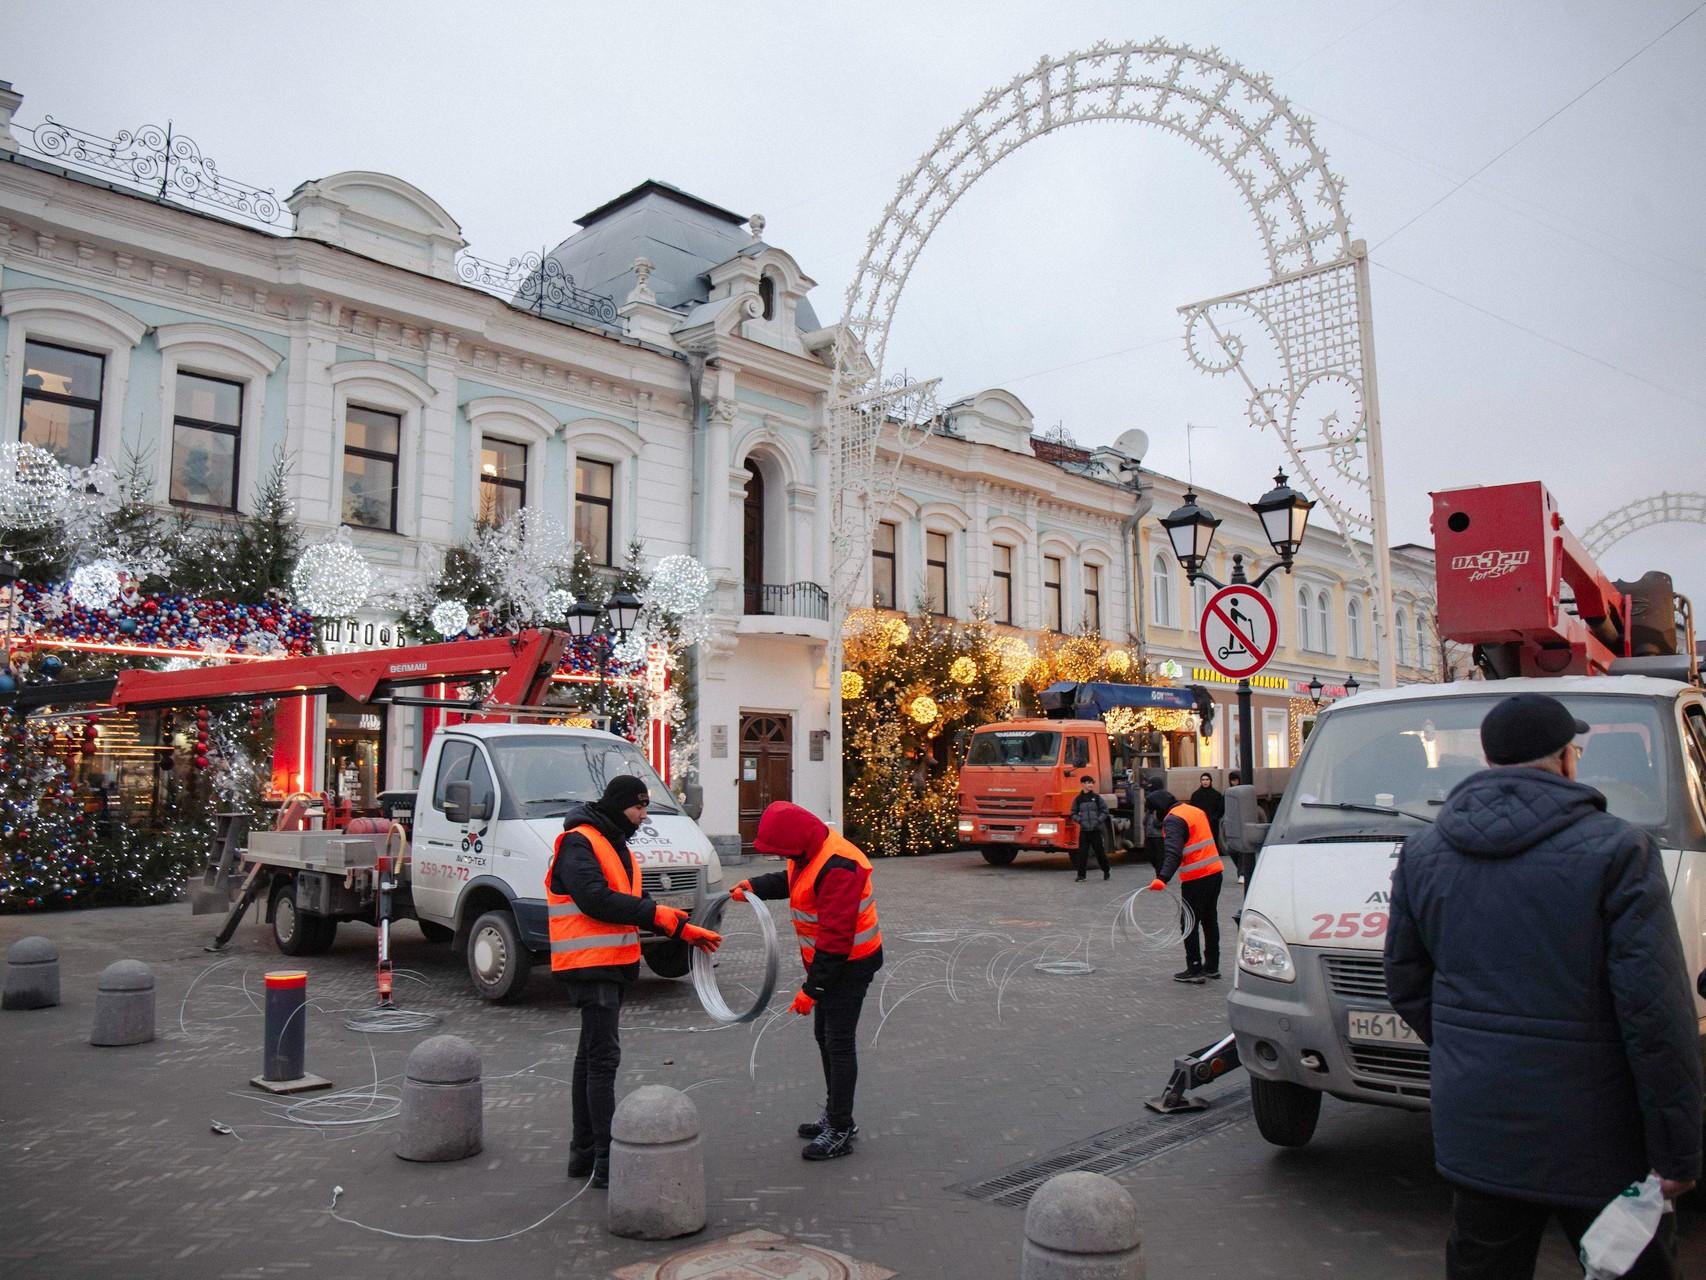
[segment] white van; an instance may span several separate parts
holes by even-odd
[[[691,912],[722,888],[722,868],[711,843],[676,801],[632,742],[598,730],[475,722],[436,731],[424,762],[413,817],[410,856],[392,899],[392,919],[416,918],[429,938],[450,941],[464,955],[473,987],[488,1001],[508,1001],[520,997],[534,962],[549,955],[544,882],[565,817],[574,805],[598,799],[610,777],[627,772],[646,781],[652,800],[647,821],[630,841],[647,895]],[[375,921],[374,877],[295,857],[269,857],[260,847],[276,842],[282,851],[302,844],[285,836],[251,837],[250,859],[276,865],[267,913],[280,949],[297,955],[326,949],[340,920]],[[681,943],[645,935],[642,952],[650,968],[664,976],[680,977],[688,970],[688,951]]]
[[[1429,1050],[1388,1004],[1383,968],[1391,876],[1405,840],[1425,829],[1454,785],[1485,766],[1478,737],[1481,720],[1495,703],[1517,691],[1551,694],[1592,727],[1579,766],[1580,779],[1604,793],[1611,812],[1650,832],[1659,846],[1690,975],[1706,967],[1706,692],[1691,684],[1634,674],[1409,686],[1357,696],[1322,712],[1270,825],[1241,824],[1229,803],[1228,845],[1242,838],[1261,852],[1241,917],[1230,1019],[1242,1064],[1251,1074],[1254,1111],[1263,1138],[1282,1146],[1302,1146],[1313,1135],[1323,1093],[1349,1101],[1423,1110],[1429,1103]],[[1706,1058],[1706,1000],[1696,999]]]

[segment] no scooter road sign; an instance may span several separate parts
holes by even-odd
[[[1277,621],[1272,604],[1257,590],[1244,584],[1221,588],[1207,603],[1199,621],[1199,633],[1205,658],[1215,670],[1232,679],[1244,679],[1259,672],[1272,657],[1277,641]]]

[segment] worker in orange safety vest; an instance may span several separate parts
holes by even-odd
[[[856,1032],[867,989],[883,961],[882,941],[872,886],[872,865],[863,852],[804,808],[787,802],[774,802],[761,815],[753,845],[758,853],[787,858],[788,868],[743,881],[731,888],[731,897],[743,901],[748,894],[767,900],[787,899],[807,975],[791,1006],[796,1014],[812,1013],[827,1097],[818,1121],[800,1124],[798,1135],[812,1140],[801,1152],[805,1160],[823,1161],[851,1154],[858,1127],[852,1115],[857,1078]]]
[[[620,1063],[619,1020],[625,986],[637,979],[640,956],[639,930],[670,936],[706,952],[716,951],[721,935],[688,923],[688,913],[656,902],[641,891],[641,877],[627,842],[646,819],[650,798],[646,782],[625,773],[610,780],[598,802],[573,806],[566,817],[545,882],[552,975],[565,983],[571,1002],[580,1009],[581,1026],[572,1079],[573,1134],[567,1173],[572,1179],[590,1175],[593,1188],[607,1188],[616,1074]]]
[[[1184,939],[1186,969],[1174,975],[1174,981],[1198,985],[1221,978],[1217,904],[1223,880],[1222,866],[1209,815],[1197,806],[1177,801],[1155,778],[1145,779],[1145,807],[1160,819],[1163,836],[1163,859],[1149,890],[1160,891],[1177,872],[1182,899],[1194,915]]]

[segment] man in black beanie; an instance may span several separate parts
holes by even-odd
[[[546,880],[552,973],[565,983],[571,1002],[580,1009],[581,1025],[572,1081],[573,1133],[568,1171],[570,1178],[591,1175],[593,1187],[606,1188],[616,1077],[620,1062],[619,1019],[625,986],[638,978],[640,929],[672,937],[711,953],[721,942],[719,934],[688,923],[687,913],[655,902],[641,891],[639,871],[627,842],[648,815],[649,791],[643,779],[623,773],[611,779],[597,802],[575,806],[567,815]]]
[[[1481,743],[1490,768],[1456,785],[1428,829],[1404,842],[1392,880],[1385,972],[1391,1003],[1431,1050],[1431,1100],[1436,1166],[1454,1187],[1454,1220],[1446,1252],[1450,1280],[1520,1280],[1533,1275],[1539,1241],[1555,1215],[1574,1248],[1604,1205],[1653,1172],[1668,1199],[1687,1192],[1701,1173],[1702,1073],[1693,999],[1660,856],[1650,834],[1610,814],[1600,792],[1577,781],[1578,736],[1591,730],[1556,698],[1527,692],[1497,702],[1482,720]],[[1678,1276],[1675,1214],[1665,1214],[1655,1237],[1626,1275],[1644,1280]]]

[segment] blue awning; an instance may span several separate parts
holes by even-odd
[[[1050,686],[1043,694],[1045,704],[1071,705],[1075,712],[1098,717],[1117,707],[1144,708],[1165,708],[1189,711],[1197,710],[1197,702],[1191,689],[1096,682],[1076,683],[1062,681]]]

